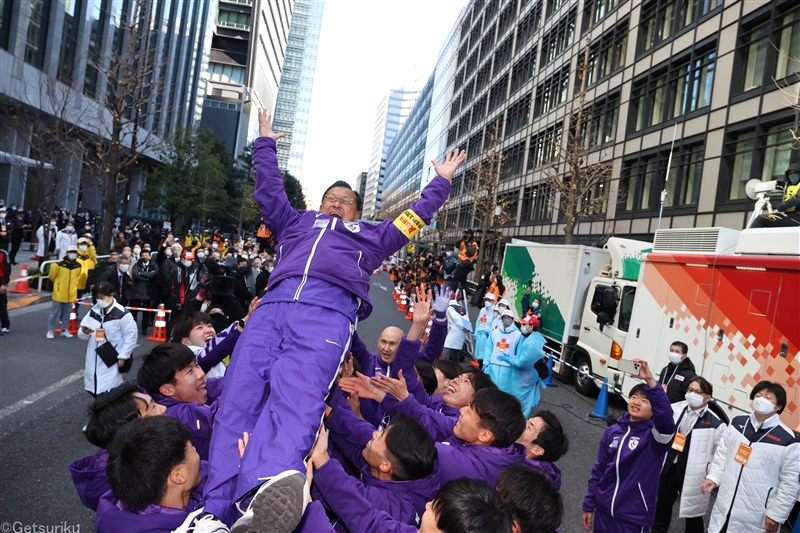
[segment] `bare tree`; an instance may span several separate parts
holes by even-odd
[[[605,212],[609,196],[609,186],[612,170],[611,163],[599,161],[589,163],[587,135],[591,126],[591,109],[586,107],[586,88],[590,57],[590,42],[587,37],[576,71],[579,83],[576,96],[572,99],[570,112],[571,122],[565,147],[560,144],[555,148],[553,161],[544,168],[544,181],[558,196],[556,207],[564,220],[565,244],[572,244],[575,229],[580,221]]]

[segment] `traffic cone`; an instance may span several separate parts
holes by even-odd
[[[164,305],[160,303],[152,334],[145,340],[155,342],[167,342],[166,327],[166,314],[164,311]]]
[[[380,273],[380,269],[378,268],[376,268],[373,273],[373,275],[379,275]]]
[[[414,304],[413,300],[412,300],[409,306],[408,311],[405,318],[407,320],[412,320],[413,318],[414,308]]]
[[[398,305],[399,303],[398,310],[401,312],[405,312],[408,310],[406,300],[406,295],[405,291],[401,291],[400,300],[399,298]]]
[[[433,318],[431,318],[427,324],[424,332],[422,338],[422,342],[427,342],[428,337],[432,326]]]
[[[399,298],[399,287],[395,286],[394,291],[393,289],[392,295],[396,302]]]
[[[542,380],[546,387],[551,388],[555,388],[559,386],[553,382],[553,360],[554,354],[551,352],[547,359],[547,366],[549,373],[548,377]]]
[[[9,292],[16,294],[31,294],[31,292],[27,278],[28,274],[28,269],[27,264],[23,264],[20,277],[26,279],[21,279],[15,283],[14,288]]]
[[[79,327],[77,317],[77,307],[75,302],[73,302],[72,309],[70,313],[70,318],[67,329],[68,333],[74,335],[78,334]]]
[[[597,419],[605,420],[609,419],[608,406],[608,391],[607,387],[609,378],[605,377],[603,383],[597,402],[593,411],[586,416]]]

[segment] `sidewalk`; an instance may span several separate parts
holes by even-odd
[[[52,301],[52,293],[43,290],[40,294],[37,290],[39,281],[37,277],[36,279],[29,280],[29,286],[32,294],[16,294],[11,292],[14,286],[10,287],[7,293],[9,310],[17,309],[38,303],[43,303]],[[29,270],[38,268],[38,260],[33,259],[36,254],[36,246],[28,243],[23,243],[16,257],[17,265],[12,265],[12,270],[11,279],[14,280],[20,277],[23,268],[26,264]]]

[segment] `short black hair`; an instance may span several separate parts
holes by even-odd
[[[507,467],[499,474],[497,489],[503,502],[509,509],[514,519],[518,522],[521,533],[554,533],[560,525],[563,519],[563,500],[557,488],[541,473],[526,465],[519,464]]]
[[[98,296],[110,296],[115,295],[115,290],[109,282],[101,281],[93,285],[92,294],[93,298],[96,302]]]
[[[433,368],[439,370],[443,375],[449,379],[453,379],[464,373],[460,365],[454,361],[450,360],[440,359],[435,359],[432,364]]]
[[[435,373],[434,368],[432,365],[423,359],[417,359],[414,366],[416,370],[419,381],[428,395],[433,395],[438,385],[438,380]]]
[[[106,473],[114,495],[132,512],[137,512],[151,504],[158,504],[166,494],[169,474],[174,467],[186,461],[186,444],[192,435],[187,427],[177,419],[169,416],[157,416],[137,419],[120,428],[108,449],[109,456]]]
[[[465,478],[448,481],[437,493],[432,503],[432,510],[437,516],[437,528],[444,533],[510,533],[512,529],[512,518],[509,509],[502,501],[498,492],[488,485],[485,481]]]
[[[89,420],[86,426],[85,434],[88,441],[98,447],[105,449],[113,439],[119,428],[123,426],[132,420],[140,417],[138,399],[132,394],[140,391],[137,383],[130,381],[122,384],[108,391],[98,394],[88,410]]]
[[[697,375],[688,380],[687,386],[693,382],[697,382],[702,392],[711,396],[713,396],[713,387],[710,382],[703,377],[698,375]]]
[[[512,395],[495,388],[486,388],[476,392],[470,406],[480,418],[479,427],[491,431],[494,437],[491,446],[501,448],[509,446],[515,442],[524,432],[526,424],[526,420],[522,412],[522,407],[520,401]]]
[[[750,397],[752,401],[755,397],[755,395],[764,390],[771,391],[775,396],[777,401],[776,405],[780,405],[782,407],[776,412],[781,415],[786,405],[787,396],[785,390],[781,384],[767,381],[761,381],[755,385],[755,386],[751,392]]]
[[[569,441],[563,429],[561,422],[555,414],[547,410],[540,410],[534,414],[533,418],[538,417],[544,421],[545,426],[532,442],[545,450],[544,454],[538,457],[537,460],[544,461],[555,462],[566,454],[569,449]]]
[[[646,390],[645,389],[645,384],[643,383],[637,383],[630,391],[628,397],[630,398],[637,394],[640,394],[644,396],[649,399],[649,395],[648,395]]]
[[[175,373],[184,369],[195,361],[195,355],[188,347],[178,343],[164,343],[155,347],[149,354],[144,357],[144,361],[137,374],[137,382],[150,394],[161,394],[159,390],[161,386],[168,383],[175,384]]]
[[[213,326],[213,322],[211,318],[207,313],[199,311],[191,311],[185,310],[178,315],[175,320],[172,331],[172,341],[179,342],[184,338],[188,337],[195,326],[202,324],[208,324]]]
[[[466,374],[476,393],[482,389],[491,388],[497,389],[497,385],[492,380],[487,373],[480,369],[471,366],[462,370],[461,374]]]
[[[670,346],[677,346],[681,348],[682,354],[688,354],[688,345],[683,342],[679,341],[675,341],[670,344]]]
[[[390,423],[386,430],[385,444],[393,467],[393,479],[399,481],[422,479],[431,475],[438,453],[434,440],[427,430],[418,422],[406,415],[401,414],[392,418]]]
[[[328,193],[331,189],[339,187],[343,187],[349,189],[354,193],[356,201],[357,210],[360,211],[362,210],[362,199],[358,191],[353,190],[351,186],[346,181],[340,180],[331,185],[324,191],[323,195],[323,199]]]

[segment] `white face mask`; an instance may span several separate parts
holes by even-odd
[[[203,252],[198,252],[197,255],[198,259],[200,259],[201,260],[205,258],[205,253]]]
[[[213,243],[212,246],[213,249],[218,249],[218,245],[217,243]]]
[[[704,402],[704,396],[693,392],[686,392],[685,398],[690,407],[697,408],[701,406]]]
[[[502,320],[503,328],[505,329],[509,329],[513,324],[513,320],[509,318],[505,318]]]
[[[253,266],[256,269],[260,269],[261,267],[261,263],[259,262],[255,262],[254,261]]]
[[[120,264],[122,265],[118,265],[119,270],[123,273],[127,272],[129,265],[127,264]]]
[[[134,255],[139,256],[141,252],[141,249],[139,248],[134,248],[133,251]]]
[[[533,310],[537,310],[539,307],[539,303],[535,302],[534,301],[531,305],[531,307]]]
[[[85,245],[82,245],[78,246],[78,248],[80,251],[84,251],[87,250],[87,246]]]
[[[670,363],[673,364],[678,364],[682,361],[683,355],[683,354],[672,352],[670,351],[668,355]]]
[[[77,254],[75,253],[68,253],[67,256],[69,260],[74,260],[77,258]]]
[[[533,331],[533,327],[529,325],[522,325],[520,328],[521,331],[523,335],[527,335],[531,333]]]
[[[269,271],[271,274],[274,269],[274,267],[270,266],[272,267],[268,267],[267,269],[268,273]]]
[[[113,305],[114,301],[114,297],[110,297],[107,299],[97,300],[100,302],[104,309],[109,307]]]
[[[490,308],[494,305],[493,304],[491,301],[485,301],[484,304],[485,308],[489,309]]]
[[[189,266],[190,268],[194,261],[187,259],[183,261],[183,265],[188,268]]]
[[[757,397],[753,399],[753,405],[755,413],[762,415],[767,415],[773,413],[775,410],[775,404],[763,397]]]
[[[172,250],[170,249],[166,249],[164,252],[165,256],[168,258],[172,256]]]

